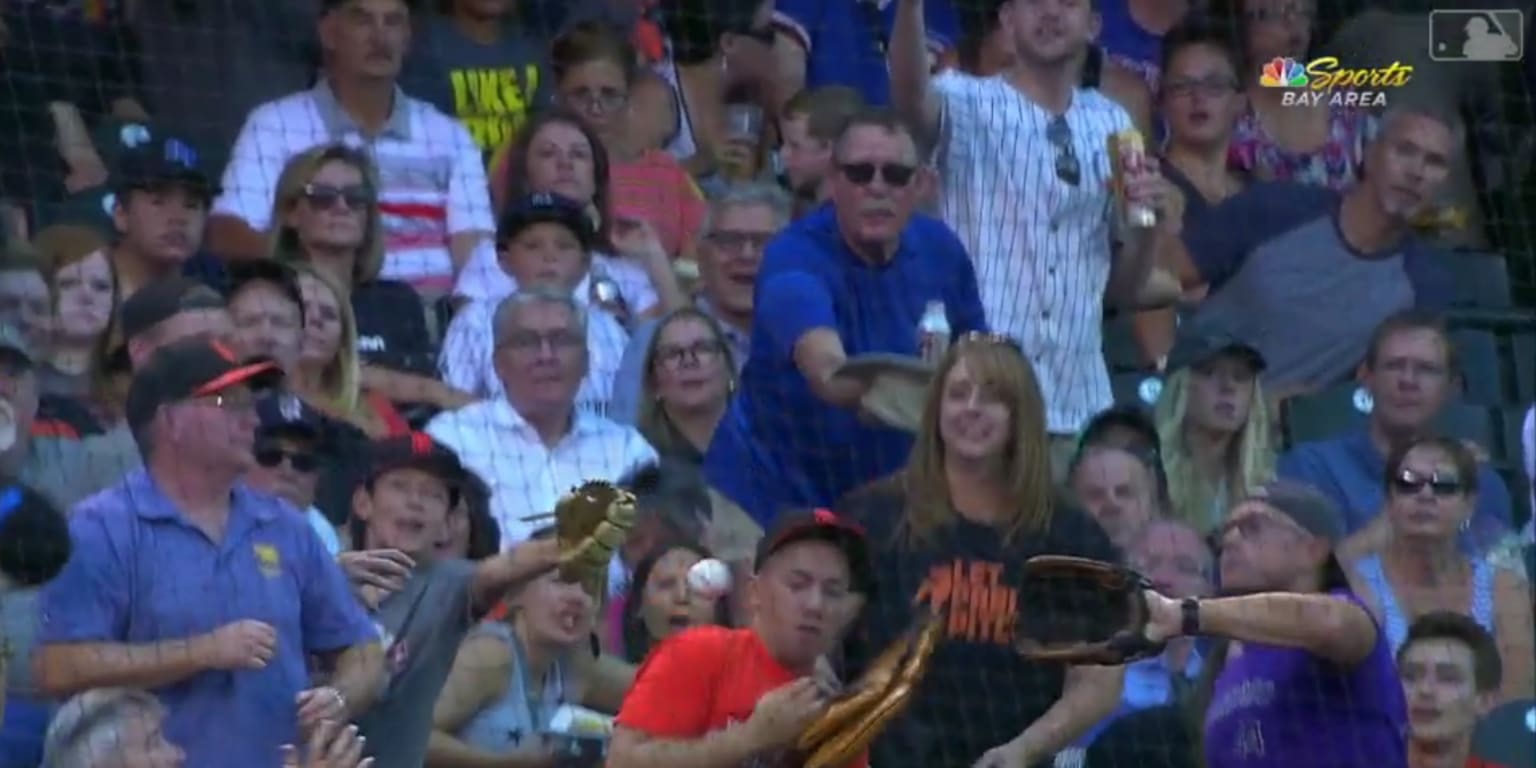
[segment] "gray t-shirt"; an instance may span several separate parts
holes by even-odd
[[[373,618],[379,628],[385,653],[386,683],[378,701],[357,723],[367,742],[367,753],[375,759],[375,768],[422,768],[431,731],[433,710],[461,643],[475,621],[470,591],[476,565],[466,560],[436,560],[420,565],[404,588],[383,601]]]
[[[1267,360],[1264,382],[1269,387],[1302,384],[1324,386],[1341,381],[1354,371],[1363,358],[1374,329],[1391,314],[1407,308],[1442,309],[1450,299],[1443,257],[1410,238],[1375,253],[1360,253],[1342,238],[1338,224],[1339,195],[1328,189],[1286,183],[1256,184],[1203,213],[1185,228],[1184,237],[1191,259],[1211,289],[1189,325],[1193,329],[1216,327],[1257,348]]]
[[[550,74],[543,45],[509,26],[498,41],[487,45],[465,37],[450,19],[434,16],[424,19],[400,80],[405,92],[432,104],[445,113],[458,119],[468,130],[486,157],[511,141],[523,124],[548,100]]]
[[[17,474],[22,481],[52,501],[60,510],[67,511],[80,501],[118,483],[128,472],[142,467],[142,456],[130,430],[124,425],[119,425],[102,434],[81,438],[34,437],[25,461]]]

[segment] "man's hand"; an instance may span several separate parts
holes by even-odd
[[[991,749],[985,753],[974,763],[973,768],[1030,768],[1032,758],[1027,751],[1027,747],[1021,738],[1016,738],[1006,743]]]
[[[321,723],[329,721],[339,722],[346,720],[347,714],[345,698],[337,688],[330,686],[322,686],[300,692],[296,698],[298,723],[302,732],[307,732]]]
[[[652,224],[646,219],[636,216],[624,216],[617,219],[613,228],[612,238],[614,246],[618,253],[641,263],[658,260],[669,261],[669,257],[658,233]]]
[[[310,735],[304,759],[300,759],[299,751],[292,745],[282,746],[282,768],[370,768],[374,763],[373,758],[363,758],[364,738],[359,735],[357,727],[327,720],[320,722]]]
[[[1183,193],[1161,174],[1160,166],[1156,157],[1148,155],[1139,169],[1125,179],[1125,198],[1128,203],[1149,206],[1158,213],[1158,228],[1170,234],[1180,233],[1186,203]]]
[[[768,749],[791,743],[826,710],[828,702],[816,680],[808,677],[790,682],[765,694],[757,703],[752,714],[745,724],[755,749]]]
[[[1143,594],[1148,610],[1149,618],[1143,632],[1147,639],[1155,643],[1159,643],[1183,635],[1183,614],[1180,602],[1167,597],[1153,590],[1143,590]]]
[[[253,620],[241,620],[224,625],[194,641],[204,664],[210,669],[231,671],[247,669],[263,669],[275,654],[277,639],[275,628],[265,623]]]
[[[411,576],[415,563],[409,556],[398,550],[387,549],[347,552],[338,555],[338,563],[346,574],[358,599],[371,610],[376,609],[383,599],[403,588]]]

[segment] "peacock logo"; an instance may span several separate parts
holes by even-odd
[[[1308,77],[1305,69],[1301,63],[1291,58],[1278,57],[1273,59],[1263,67],[1261,72],[1260,85],[1264,87],[1279,88],[1299,88],[1306,87],[1308,83]]]

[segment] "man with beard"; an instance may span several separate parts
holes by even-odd
[[[1187,253],[1178,256],[1184,286],[1209,285],[1209,295],[1198,309],[1194,320],[1219,325],[1259,351],[1268,363],[1262,381],[1271,395],[1303,392],[1333,384],[1350,376],[1365,357],[1375,328],[1390,315],[1411,307],[1434,310],[1448,305],[1451,280],[1445,273],[1444,256],[1413,239],[1412,218],[1433,202],[1462,140],[1458,118],[1423,107],[1395,107],[1383,118],[1380,135],[1366,148],[1361,181],[1342,194],[1324,188],[1294,183],[1255,184],[1197,217],[1182,234]]]
[[[118,282],[119,297],[127,298],[152,281],[181,274],[201,246],[210,203],[218,191],[201,166],[199,152],[183,139],[160,135],[147,138],[143,143],[124,148],[118,160],[118,176],[114,194],[108,197],[117,238],[110,255]]]

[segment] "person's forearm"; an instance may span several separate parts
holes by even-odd
[[[437,379],[407,372],[393,370],[371,365],[363,365],[360,372],[360,384],[366,389],[382,395],[392,402],[429,404],[445,410],[451,410],[475,401],[470,395],[447,385]]]
[[[452,234],[449,239],[449,249],[455,275],[459,274],[470,261],[478,248],[489,245],[492,239],[491,233],[479,231],[468,231]]]
[[[548,756],[540,754],[490,754],[467,744],[458,738],[443,731],[434,729],[429,740],[425,768],[542,768],[549,764]]]
[[[1106,301],[1113,306],[1134,307],[1143,288],[1147,282],[1162,250],[1176,246],[1179,242],[1177,236],[1169,235],[1161,229],[1131,230],[1131,236],[1121,245],[1116,262],[1112,268],[1106,294]]]
[[[230,261],[243,261],[264,258],[269,248],[266,233],[255,229],[238,217],[226,214],[214,214],[209,216],[206,241],[210,251],[221,258]]]
[[[111,687],[153,689],[175,684],[204,671],[208,668],[203,651],[203,637],[147,644],[83,643],[45,645],[38,649],[36,660],[36,675],[40,689],[52,697],[64,698],[89,689]]]
[[[907,116],[921,115],[928,93],[930,74],[927,52],[923,0],[898,0],[889,45],[890,90],[893,106]]]
[[[381,646],[375,642],[346,649],[339,655],[330,685],[340,692],[346,704],[348,718],[355,718],[369,710],[374,702],[383,684],[384,659]]]
[[[1030,765],[1042,764],[1062,749],[1072,744],[1086,732],[1114,712],[1119,705],[1123,689],[1124,667],[1073,667],[1068,669],[1062,695],[1047,711],[1027,727],[1019,736]]]
[[[607,768],[731,768],[742,764],[761,748],[750,736],[744,724],[736,724],[694,740],[649,740],[624,744],[621,748],[611,750]]]
[[[516,590],[548,570],[546,569],[532,570],[513,561],[511,550],[481,562],[476,569],[471,588],[471,598],[476,609],[483,609],[493,605],[508,593]]]
[[[1326,594],[1276,592],[1221,598],[1199,600],[1199,626],[1201,634],[1222,637],[1239,641],[1301,649],[1343,661],[1357,659],[1369,650],[1370,631],[1373,626],[1363,608],[1340,598]]]

